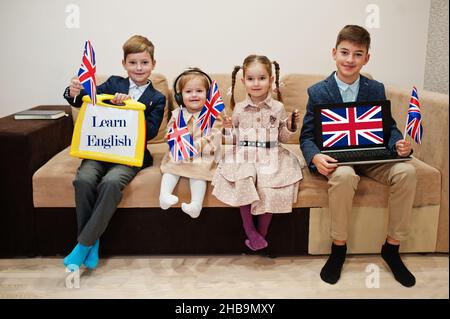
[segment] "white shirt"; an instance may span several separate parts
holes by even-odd
[[[138,101],[139,99],[150,84],[152,82],[148,81],[146,85],[139,86],[136,84],[130,78],[129,80],[130,84],[128,93],[132,98],[133,100]]]
[[[334,76],[334,77],[337,83],[343,102],[355,102],[358,94],[359,89],[360,75],[352,84],[348,84],[340,80],[337,76],[336,72],[335,71]]]

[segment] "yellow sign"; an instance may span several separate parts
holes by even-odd
[[[133,166],[141,167],[143,163],[144,152],[146,145],[146,130],[144,110],[146,105],[130,99],[125,101],[123,106],[115,105],[109,102],[115,96],[103,94],[104,95],[97,95],[97,105],[93,105],[88,95],[83,97],[83,104],[78,115],[73,134],[70,152],[72,156],[86,159],[90,159],[121,164]]]

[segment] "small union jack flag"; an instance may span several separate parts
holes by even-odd
[[[193,138],[188,129],[184,120],[183,115],[182,109],[180,107],[180,111],[176,119],[173,123],[172,127],[170,128],[166,137],[169,145],[170,151],[175,161],[179,161],[190,158],[198,154],[198,152],[193,142]]]
[[[199,116],[195,124],[199,126],[205,136],[209,134],[214,123],[216,119],[220,112],[222,112],[225,107],[224,103],[219,91],[218,86],[216,81],[212,81],[207,100],[201,111]]]
[[[78,75],[79,80],[88,94],[94,106],[96,103],[96,82],[95,75],[96,69],[95,54],[92,45],[88,39],[85,44],[81,66],[79,70]]]
[[[413,88],[409,104],[408,115],[406,126],[406,133],[412,137],[416,143],[421,144],[422,135],[423,131],[421,113],[419,100],[416,87]]]
[[[323,147],[366,145],[377,144],[382,144],[384,140],[383,133],[382,114],[382,110],[381,106],[357,106],[353,107],[344,108],[322,109],[321,112]]]

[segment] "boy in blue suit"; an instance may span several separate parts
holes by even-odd
[[[98,255],[99,239],[105,230],[117,207],[122,197],[122,191],[136,175],[141,168],[124,165],[84,159],[79,167],[74,182],[76,207],[78,227],[78,243],[71,253],[64,259],[64,265],[75,265],[79,268],[82,264],[91,269],[96,268],[98,261]],[[112,94],[116,96],[110,101],[115,104],[120,104],[125,100],[131,98],[145,104],[146,140],[150,140],[156,136],[162,121],[166,100],[164,95],[154,89],[149,78],[155,66],[154,53],[154,46],[148,39],[142,36],[136,35],[128,39],[123,46],[124,58],[122,62],[124,68],[127,72],[128,77],[112,76],[104,83],[97,87],[97,94]],[[64,97],[73,107],[82,107],[82,97],[87,94],[83,89],[78,78],[73,78],[70,85],[64,92]],[[152,165],[153,160],[146,147],[142,169]]]
[[[337,166],[334,158],[321,153],[314,139],[314,114],[313,107],[318,104],[378,100],[386,100],[385,90],[383,84],[360,75],[360,70],[369,60],[370,35],[364,28],[354,25],[346,25],[338,35],[336,45],[331,52],[336,63],[337,71],[332,73],[328,78],[314,85],[308,89],[309,98],[300,137],[300,146],[306,161],[311,171],[320,173],[328,178],[329,209],[331,216],[331,236],[333,240],[330,256],[320,273],[322,279],[327,283],[334,284],[339,280],[347,249],[346,245],[348,222],[352,208],[352,201],[360,178],[357,174],[363,174],[377,181],[390,186],[389,209],[389,223],[386,241],[381,250],[381,254],[393,273],[396,280],[408,287],[415,285],[415,278],[404,265],[399,254],[399,243],[407,237],[414,198],[416,185],[416,172],[414,166],[406,162],[400,162],[377,164]],[[411,143],[405,140],[392,118],[391,135],[388,146],[400,156],[406,157],[412,153]]]

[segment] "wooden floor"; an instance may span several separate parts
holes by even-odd
[[[188,256],[114,257],[101,259],[98,269],[91,271],[81,268],[80,275],[79,288],[66,288],[66,281],[67,274],[60,258],[0,259],[0,298],[171,298],[239,298],[376,298],[449,298],[449,259],[447,254],[403,255],[403,260],[416,277],[417,283],[413,288],[406,288],[397,283],[379,255],[368,255],[348,256],[339,282],[335,285],[326,284],[319,277],[320,270],[326,260],[326,256],[280,257],[274,259],[257,256]],[[379,288],[368,288],[366,282],[376,286],[377,269],[379,269]],[[71,285],[76,281],[67,280]]]

